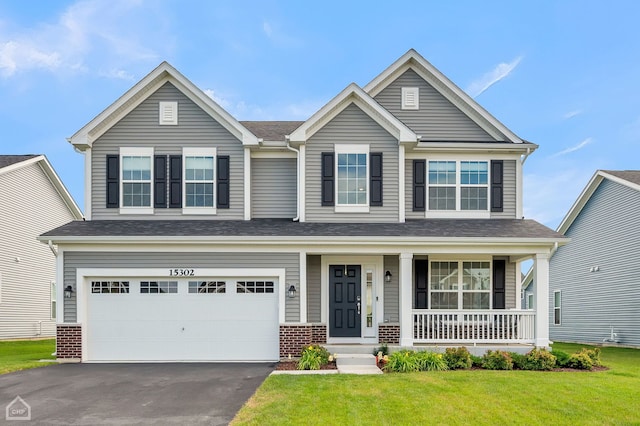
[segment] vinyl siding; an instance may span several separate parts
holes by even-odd
[[[252,218],[294,218],[297,214],[297,158],[252,158],[251,163],[251,202]]]
[[[309,255],[307,258],[307,313],[308,317],[307,321],[310,323],[321,323],[321,256],[317,255]]]
[[[56,259],[47,245],[37,241],[36,237],[45,232],[74,220],[74,217],[45,173],[37,162],[0,175],[0,192],[2,199],[0,206],[0,339],[37,337],[40,330],[39,321],[42,321],[42,336],[55,336],[55,320],[51,320],[51,301],[50,282],[56,280]]]
[[[516,160],[504,160],[503,167],[503,212],[490,212],[491,218],[516,218],[516,195],[517,191],[516,164]],[[413,211],[413,159],[405,159],[405,217],[408,219],[421,219],[425,218],[425,212]]]
[[[358,107],[353,104],[346,108],[312,137],[306,144],[306,221],[313,222],[359,222],[363,221],[378,222],[397,222],[399,209],[398,202],[398,141],[381,127]],[[383,152],[383,207],[370,207],[369,213],[335,213],[333,206],[321,206],[321,152],[334,152],[334,144],[369,144],[371,152]]]
[[[166,83],[93,143],[92,152],[92,219],[193,219],[194,215],[181,215],[181,209],[160,208],[152,215],[120,215],[117,208],[106,209],[106,154],[119,154],[120,146],[133,147],[154,147],[154,155],[182,155],[182,147],[217,147],[217,155],[230,155],[230,209],[218,209],[216,216],[206,216],[210,219],[243,219],[244,189],[243,179],[244,167],[244,155],[242,143],[217,122],[170,83]],[[158,125],[159,109],[159,101],[178,101],[178,126]]]
[[[387,270],[391,272],[392,276],[392,279],[390,283],[384,283],[384,298],[383,302],[384,310],[384,314],[383,318],[379,318],[379,321],[390,322],[399,322],[399,257],[396,255],[388,255],[384,257],[384,262],[383,275]]]
[[[640,192],[606,179],[600,184],[566,233],[572,242],[559,248],[550,261],[549,309],[550,321],[550,336],[551,340],[591,343],[602,343],[610,334],[610,326],[614,327],[622,345],[640,346],[640,317],[638,313],[640,306],[640,252],[637,245],[640,240]],[[562,290],[562,325],[553,325],[553,294],[555,290]],[[601,269],[596,272],[589,272],[595,265]]]
[[[520,296],[516,292],[516,264],[512,262],[509,262],[507,258],[503,258],[506,259],[505,284],[505,309],[515,309],[519,308],[519,304]]]
[[[64,277],[65,285],[76,285],[76,268],[165,268],[169,265],[178,265],[189,268],[286,268],[285,278],[287,283],[292,282],[299,282],[299,253],[293,253],[186,253],[130,252],[65,252],[64,261]],[[286,298],[286,322],[299,322],[299,294],[294,298]],[[73,298],[65,299],[64,314],[65,322],[75,322],[77,313],[75,293]]]
[[[439,141],[496,141],[464,113],[455,106],[412,70],[408,70],[373,98],[409,127],[417,134],[428,140]],[[419,110],[401,110],[401,87],[419,87]]]

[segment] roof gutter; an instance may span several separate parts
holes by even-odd
[[[301,201],[300,192],[301,188],[300,187],[300,176],[301,172],[300,167],[300,153],[299,149],[294,149],[296,148],[291,147],[289,137],[288,135],[285,136],[286,144],[286,148],[291,151],[295,152],[297,156],[297,163],[296,161],[297,169],[297,176],[296,187],[297,191],[296,196],[297,200],[296,205],[296,217],[292,219],[294,222],[298,222],[300,218],[300,199]]]
[[[521,160],[521,164],[524,165],[524,164],[529,156],[530,156],[532,152],[531,153],[531,148],[527,147],[526,154],[524,154]]]

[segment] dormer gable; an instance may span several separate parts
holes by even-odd
[[[92,147],[93,143],[123,118],[169,81],[175,87],[225,128],[245,145],[258,145],[258,138],[212,99],[166,61],[158,66],[123,95],[67,140],[81,151]],[[160,108],[159,125],[177,125],[177,105],[167,103]]]

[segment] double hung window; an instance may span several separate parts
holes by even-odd
[[[336,211],[355,212],[359,211],[366,212],[369,210],[369,145],[335,145],[336,163],[336,171],[337,183],[336,190],[337,194]]]
[[[215,168],[216,148],[184,148],[183,151],[184,188],[183,192],[184,196],[183,204],[185,213],[197,213],[210,214],[215,213]]]
[[[153,148],[126,148],[124,147],[120,149],[121,167],[121,201],[120,206],[125,210],[124,213],[148,213],[152,212],[153,186],[152,187],[153,167]]]
[[[450,161],[434,160],[428,162],[427,180],[428,184],[428,211],[476,211],[488,212],[489,206],[488,194],[489,190],[489,161]]]

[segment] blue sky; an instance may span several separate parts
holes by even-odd
[[[32,2],[0,0],[0,154],[45,153],[78,203],[83,206],[83,159],[66,140],[165,59],[240,120],[304,120],[351,82],[363,86],[409,49],[415,49],[519,136],[541,146],[525,163],[525,215],[555,228],[596,169],[640,169],[640,31],[636,21],[640,15],[640,1],[543,1],[529,2],[455,1],[334,2],[126,0]]]

